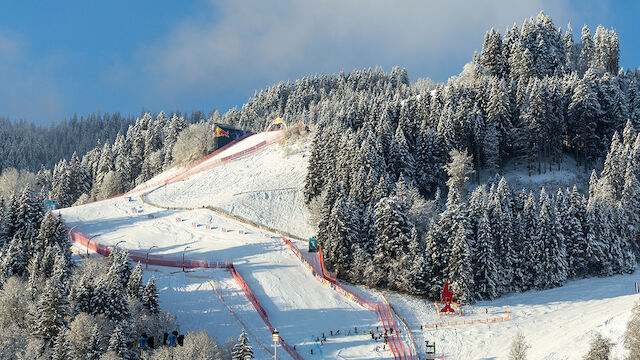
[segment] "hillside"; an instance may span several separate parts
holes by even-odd
[[[156,246],[153,254],[181,254],[187,245],[187,258],[232,259],[286,340],[298,346],[305,358],[319,358],[304,355],[311,348],[310,335],[356,326],[365,328],[377,325],[375,316],[328,289],[315,280],[281,244],[277,237],[265,239],[262,231],[238,223],[206,210],[162,210],[143,204],[138,193],[132,195],[133,202],[122,197],[60,211],[68,224],[92,236],[96,241],[111,245],[123,240],[120,246],[143,250]],[[465,307],[466,319],[482,318],[486,308],[490,316],[499,315],[509,310],[512,320],[494,324],[475,324],[420,331],[420,326],[444,321],[436,316],[431,302],[400,294],[388,294],[391,303],[408,322],[421,352],[423,340],[435,341],[447,359],[486,358],[505,359],[509,342],[517,330],[523,332],[532,348],[529,355],[542,359],[581,359],[594,331],[600,331],[618,342],[614,353],[622,355],[621,337],[631,306],[639,297],[633,294],[633,283],[639,276],[635,274],[602,279],[598,278],[574,281],[558,289],[518,293]],[[252,219],[275,225],[293,223],[290,229],[303,228],[308,215],[292,206],[284,206],[288,198],[278,197],[271,203],[251,197],[232,197],[227,192],[263,190],[268,185],[295,185],[294,180],[305,175],[304,141],[296,152],[285,155],[281,145],[277,144],[151,192],[146,196],[149,202],[170,202],[164,206],[191,206],[211,205],[224,208],[233,201],[233,209],[249,209],[268,205]],[[160,268],[161,274],[157,274],[162,304],[177,315],[186,330],[204,327],[220,340],[237,334],[239,325],[229,314],[229,310],[215,295],[207,281],[195,279]],[[256,348],[259,343],[269,345],[269,334],[252,308],[222,270],[199,270],[192,274],[211,278],[222,293],[225,301],[251,329]],[[375,354],[375,346],[364,338],[333,339],[324,348],[322,358],[379,359],[381,354]],[[376,290],[360,288],[374,299],[380,295]],[[236,150],[246,148],[249,143],[236,145]],[[229,233],[220,233],[220,227],[230,229]],[[541,326],[545,329],[546,336],[540,336]],[[205,194],[198,199],[198,190]],[[137,209],[137,214],[130,213],[132,208]]]

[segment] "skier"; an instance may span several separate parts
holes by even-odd
[[[313,355],[313,350],[312,347],[310,350],[310,354]]]
[[[330,330],[330,336],[333,336],[333,332],[334,331]]]

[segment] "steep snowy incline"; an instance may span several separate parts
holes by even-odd
[[[120,247],[145,251],[155,245],[152,254],[171,254],[181,256],[184,252],[187,257],[205,257],[211,259],[233,259],[234,264],[266,311],[272,324],[279,330],[284,340],[293,345],[306,357],[315,345],[311,336],[320,336],[339,329],[344,333],[353,328],[366,329],[375,327],[378,321],[375,313],[364,309],[317,281],[275,234],[264,233],[207,210],[179,211],[158,209],[144,204],[136,197],[130,202],[125,196],[91,204],[58,210],[68,225],[102,243],[114,245],[121,241]],[[362,335],[331,339],[323,348],[323,356],[313,358],[376,359],[392,356],[389,351],[378,353],[375,346],[380,344]],[[181,322],[182,303],[164,300],[170,310],[177,314]],[[214,294],[208,294],[212,299],[211,305],[218,311],[226,311],[213,300]],[[197,290],[200,288],[186,282],[182,291]],[[209,323],[207,328],[214,334],[220,330],[215,323]],[[239,335],[230,333],[218,335],[224,338]],[[200,307],[200,302],[192,301],[190,306]],[[190,316],[183,316],[184,321],[192,321]]]
[[[304,139],[294,144],[274,144],[247,156],[192,176],[184,181],[167,185],[150,192],[146,197],[150,202],[170,207],[186,207],[215,206],[237,216],[302,237],[309,237],[315,234],[315,227],[310,224],[308,210],[304,202],[303,191],[309,155],[310,139]]]
[[[263,143],[272,143],[281,137],[282,133],[277,131],[254,134],[249,134],[244,138],[238,139],[236,143],[232,143],[201,159],[186,165],[178,166],[173,167],[155,176],[149,180],[139,185],[128,193],[135,193],[141,191],[147,191],[163,184],[168,181],[174,181],[178,178],[191,175],[215,166],[228,157],[248,150],[253,147],[258,146]]]

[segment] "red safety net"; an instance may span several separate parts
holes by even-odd
[[[298,258],[312,273],[317,279],[326,285],[367,309],[376,312],[384,326],[385,330],[394,329],[393,335],[388,331],[389,346],[395,359],[400,360],[417,360],[417,354],[414,353],[410,346],[405,347],[400,337],[397,332],[397,328],[393,314],[389,306],[386,302],[380,303],[375,303],[357,293],[334,278],[327,275],[325,271],[321,253],[321,249],[316,253],[307,253],[303,255],[301,251],[286,237],[282,237],[282,239]],[[317,256],[319,261],[310,261],[306,258]]]
[[[145,186],[138,187],[123,194],[115,196],[116,197],[150,189],[162,185],[179,181],[174,179],[181,178],[182,180],[182,177],[185,173],[190,171],[199,165],[231,147],[250,136],[256,134],[254,133],[250,132],[220,148],[204,157],[188,165],[182,169],[178,173],[167,179],[160,180],[150,183],[143,185]],[[216,165],[218,165],[222,162],[216,162]]]
[[[254,307],[271,332],[275,329],[270,322],[266,312],[252,292],[231,261],[225,260],[211,260],[203,258],[189,258],[176,256],[156,255],[133,250],[128,251],[129,257],[132,261],[150,265],[171,267],[198,268],[224,268],[230,271],[234,279],[243,291],[245,295]],[[77,231],[71,230],[69,232],[70,237],[73,241],[86,247],[86,248],[106,257],[111,253],[112,247],[100,243]],[[284,350],[295,360],[304,360],[291,345],[280,339],[279,343]]]
[[[228,268],[234,265],[228,260],[215,260],[204,258],[199,258],[165,255],[159,255],[141,251],[128,250],[129,258],[133,261],[149,265],[173,267],[196,268]],[[103,256],[108,257],[114,247],[102,244],[92,239],[84,234],[77,231],[71,230],[69,233],[71,239],[75,242]]]

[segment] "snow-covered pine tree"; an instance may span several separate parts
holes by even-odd
[[[448,265],[448,278],[450,279],[452,290],[455,294],[458,300],[465,304],[474,303],[474,278],[471,266],[471,259],[472,253],[468,241],[470,235],[468,231],[463,225],[463,223],[458,223],[454,231],[451,248],[451,254]]]
[[[139,262],[130,275],[126,290],[128,296],[132,298],[141,300],[143,291],[142,281],[142,277],[143,271]]]
[[[66,360],[71,358],[69,343],[66,339],[66,331],[60,331],[56,336],[53,345],[51,355],[51,360]]]
[[[587,250],[586,236],[584,230],[584,222],[586,209],[582,197],[579,193],[575,184],[572,191],[564,196],[564,202],[559,206],[558,213],[563,222],[563,234],[565,241],[567,252],[567,259],[569,271],[567,276],[575,277],[583,274],[587,259],[584,257]]]
[[[493,235],[496,252],[495,257],[496,261],[500,263],[498,267],[503,276],[497,279],[498,293],[507,293],[513,290],[513,286],[514,272],[517,271],[516,266],[518,258],[518,243],[514,241],[516,237],[516,232],[513,227],[514,223],[512,196],[511,191],[504,177],[502,177],[490,202],[489,206],[491,210],[490,218],[492,221]]]
[[[96,301],[94,304],[94,300],[99,300],[94,295],[94,286],[91,280],[86,276],[81,276],[79,279],[73,282],[70,296],[70,300],[72,307],[72,313],[76,315],[82,312],[88,313],[89,314],[98,313],[101,311],[96,311],[99,304]]]
[[[66,317],[69,313],[69,305],[68,300],[61,291],[53,279],[49,279],[46,283],[45,287],[37,305],[37,313],[33,314],[35,318],[33,325],[32,334],[46,343],[51,344],[57,335],[66,327],[67,323]]]
[[[157,288],[155,284],[155,277],[152,277],[147,283],[143,289],[142,302],[143,306],[152,314],[159,314],[160,308],[158,298],[159,296]]]
[[[523,290],[535,288],[535,282],[539,281],[533,274],[540,274],[541,268],[538,260],[541,256],[540,251],[542,251],[539,238],[539,227],[538,216],[539,214],[534,196],[530,192],[524,205],[523,211],[521,215],[520,230],[523,252],[522,256],[523,280],[522,284],[518,284]]]
[[[87,342],[86,353],[86,360],[99,360],[100,356],[103,351],[102,346],[102,342],[100,332],[97,325],[95,325],[92,330]]]
[[[3,253],[0,271],[0,280],[4,281],[14,275],[21,277],[25,276],[29,260],[30,250],[18,233],[16,234],[8,245],[7,249]]]
[[[238,342],[234,345],[232,353],[232,360],[245,360],[254,358],[253,349],[249,344],[248,346],[249,340],[244,329],[238,339]]]
[[[543,188],[540,197],[540,210],[538,232],[538,239],[540,247],[538,250],[536,260],[541,271],[535,273],[540,275],[534,280],[535,288],[542,289],[560,286],[566,281],[567,277],[566,249],[564,245],[564,239],[562,233],[562,227],[559,221],[550,201]]]
[[[16,214],[16,235],[21,237],[30,250],[33,245],[34,239],[38,233],[42,219],[44,215],[43,204],[42,200],[36,194],[31,191],[30,186],[26,186],[22,193],[21,193]]]
[[[126,360],[132,359],[133,355],[127,345],[127,339],[122,328],[121,324],[117,324],[109,340],[109,346],[107,350],[107,354],[110,353],[117,356],[119,359]]]
[[[598,119],[602,112],[601,107],[596,95],[585,80],[580,79],[575,88],[568,107],[568,116],[567,125],[570,133],[571,145],[574,149],[578,162],[586,161],[587,163],[597,156],[598,150],[601,143],[600,137],[596,130]]]
[[[480,62],[484,73],[489,76],[504,77],[506,72],[506,60],[503,55],[502,40],[500,33],[492,28],[490,31],[485,34],[484,42],[481,53]]]
[[[334,271],[336,272],[337,276],[342,276],[347,273],[351,265],[352,259],[351,247],[357,238],[360,228],[352,226],[359,220],[356,213],[352,213],[351,203],[345,200],[344,194],[340,193],[333,207],[327,224],[326,233],[327,240],[324,247],[326,258],[325,264]]]
[[[376,240],[375,252],[373,257],[374,263],[378,266],[381,273],[387,276],[393,276],[392,272],[397,271],[393,266],[392,260],[396,260],[406,253],[409,240],[411,225],[408,219],[406,204],[394,196],[383,198],[376,204],[374,214],[374,224],[376,235]]]
[[[494,239],[486,212],[481,217],[478,228],[476,246],[473,256],[475,260],[475,268],[473,272],[475,274],[474,285],[475,293],[478,298],[490,300],[496,298],[499,294],[497,290],[499,279],[501,275],[498,272],[496,265],[497,260],[495,256],[494,249]]]
[[[581,32],[581,43],[582,47],[580,55],[578,61],[578,72],[581,77],[590,67],[593,61],[594,53],[594,46],[593,41],[590,30],[587,25],[584,25]]]
[[[114,321],[122,321],[130,317],[130,313],[127,301],[126,300],[126,291],[122,284],[117,272],[115,272],[111,269],[109,269],[103,281],[97,284],[94,293],[96,300],[96,311],[104,313],[107,318]]]

